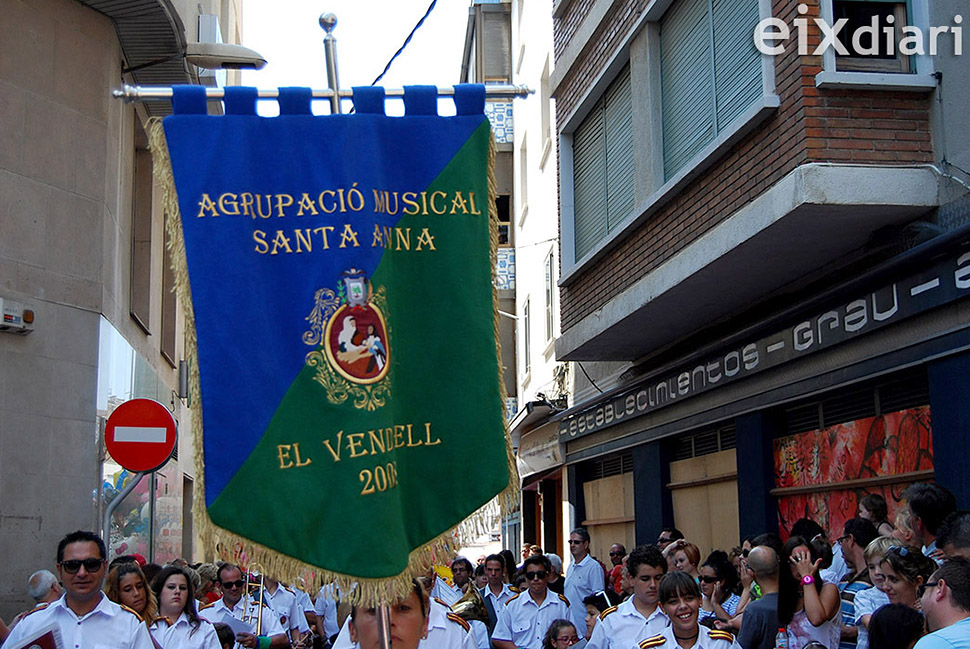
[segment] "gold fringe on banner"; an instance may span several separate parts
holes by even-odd
[[[213,550],[220,559],[241,565],[244,569],[254,569],[285,582],[298,583],[302,578],[310,588],[335,581],[351,603],[369,606],[399,600],[410,592],[413,578],[428,574],[432,566],[448,561],[463,544],[474,539],[494,515],[494,502],[498,502],[502,518],[512,512],[519,502],[519,480],[516,462],[512,452],[504,399],[502,406],[509,476],[509,482],[502,492],[458,525],[410,553],[407,567],[397,576],[379,579],[365,579],[333,572],[304,562],[252,541],[214,524],[209,517],[205,504],[205,483],[202,408],[196,331],[180,212],[172,168],[161,119],[156,118],[149,121],[149,142],[154,162],[154,176],[162,191],[162,203],[177,292],[185,315],[185,346],[190,365],[190,391],[197,398],[190,410],[197,484],[194,491],[193,516],[199,537],[204,547]],[[494,167],[496,149],[494,138],[490,138],[488,157],[488,177],[490,242],[493,284],[494,327],[500,386],[502,382],[497,288],[495,282],[498,242],[498,221]]]

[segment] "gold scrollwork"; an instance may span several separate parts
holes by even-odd
[[[332,290],[327,288],[322,288],[317,290],[314,296],[314,306],[310,314],[305,318],[310,324],[310,329],[303,334],[302,339],[305,344],[315,346],[320,344],[327,321],[340,305],[340,301]]]
[[[336,405],[346,402],[349,398],[353,398],[353,405],[357,408],[372,411],[384,406],[390,394],[390,387],[384,383],[360,386],[350,383],[333,371],[324,354],[319,351],[309,352],[306,358],[306,364],[317,369],[313,379],[323,387],[329,402]]]

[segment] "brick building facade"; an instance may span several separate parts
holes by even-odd
[[[634,527],[638,542],[651,541],[662,525],[677,524],[705,550],[737,544],[738,535],[786,527],[792,512],[811,515],[834,527],[862,494],[881,489],[893,510],[905,483],[934,477],[952,488],[965,506],[970,500],[970,484],[957,468],[968,452],[949,454],[966,434],[952,400],[970,395],[970,384],[953,373],[970,363],[962,273],[970,212],[966,196],[970,149],[959,107],[968,76],[952,43],[942,42],[936,54],[901,54],[880,49],[876,61],[853,49],[848,56],[820,50],[821,33],[813,21],[849,16],[849,30],[872,19],[884,27],[886,4],[847,1],[559,0],[553,5],[556,67],[552,80],[560,134],[561,322],[557,356],[582,366],[572,409],[560,416],[560,440],[565,443],[569,499],[576,523],[590,526],[595,546],[608,547],[617,525]],[[818,455],[837,426],[884,426],[902,412],[933,433],[914,447],[934,446],[935,464],[891,468],[889,482],[844,473],[826,476],[799,466],[799,482],[786,484],[785,463],[797,447]],[[893,4],[894,16],[919,29],[956,24],[957,2]],[[792,27],[792,36],[774,57],[756,51],[754,26],[772,16]],[[630,496],[624,511],[607,511],[603,491]],[[796,26],[808,20],[807,52],[800,52]],[[849,450],[879,464],[873,452],[861,446]],[[860,324],[859,295],[866,296],[866,322]]]

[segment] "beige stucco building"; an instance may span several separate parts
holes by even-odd
[[[188,398],[179,390],[179,366],[184,357],[181,313],[170,290],[162,218],[153,186],[144,126],[149,117],[166,114],[168,104],[126,104],[110,96],[120,84],[231,83],[222,73],[202,72],[182,58],[187,42],[204,41],[240,42],[242,0],[4,0],[0,7],[0,295],[7,310],[34,312],[31,333],[0,332],[0,556],[5,557],[0,593],[0,616],[6,619],[27,606],[26,578],[36,568],[54,569],[56,541],[73,529],[101,530],[104,508],[126,476],[104,451],[102,433],[105,419],[115,405],[131,397],[151,397],[170,407],[179,425],[180,440],[174,457],[125,500],[112,523],[111,553],[136,551],[161,563],[177,556],[202,558],[204,550],[193,543],[190,507],[194,474]]]

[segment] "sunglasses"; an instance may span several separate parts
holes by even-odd
[[[544,569],[539,571],[530,571],[525,573],[526,578],[530,581],[536,579],[544,579],[547,577],[547,573]]]
[[[888,548],[888,552],[894,552],[900,556],[905,557],[909,555],[909,552],[907,548],[902,546],[893,545]]]
[[[934,587],[938,585],[939,581],[929,582],[920,585],[917,588],[917,598],[920,599],[922,598],[928,588]]]
[[[101,569],[104,563],[104,559],[96,558],[89,558],[87,559],[76,559],[66,560],[59,563],[60,567],[66,572],[70,574],[76,574],[83,565],[87,573],[94,573]]]
[[[847,540],[851,538],[851,537],[852,536],[847,534],[838,538],[835,542],[840,543]]]
[[[657,542],[659,544],[668,544],[673,542],[673,539],[668,538],[660,537]]]
[[[702,575],[697,578],[702,582],[710,584],[711,583],[716,583],[719,579],[715,576],[704,576]]]
[[[584,542],[585,541],[579,540],[573,540],[571,539],[568,541],[569,545],[580,544]]]
[[[616,551],[611,551],[610,553],[609,551],[609,556],[624,556],[624,553]]]
[[[242,588],[246,582],[241,579],[233,581],[222,582],[222,587],[226,589],[237,588]]]

